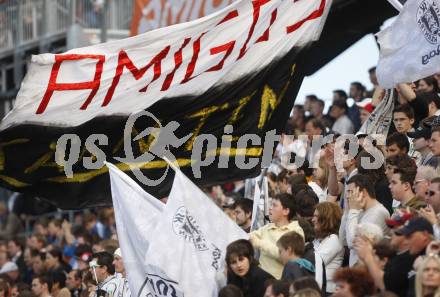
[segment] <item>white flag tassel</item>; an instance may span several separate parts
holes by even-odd
[[[377,35],[380,46],[380,56],[377,68],[377,76],[380,86],[386,89],[394,88],[397,83],[403,83],[412,82],[434,74],[440,70],[440,0],[412,0],[405,3],[401,12],[391,26],[381,31]]]

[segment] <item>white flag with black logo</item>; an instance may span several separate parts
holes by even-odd
[[[225,266],[224,258],[227,244],[237,239],[248,238],[247,234],[228,217],[201,190],[179,171],[176,174],[168,202],[165,206],[156,199],[144,191],[129,177],[111,164],[106,164],[110,169],[113,201],[119,240],[132,294],[136,296],[174,296],[178,297],[207,296],[217,296],[218,290],[216,278],[224,272]]]
[[[158,215],[162,212],[165,205],[157,199],[146,192],[133,180],[127,175],[112,164],[106,163],[110,173],[111,189],[117,229],[119,243],[121,248],[122,255],[125,268],[129,282],[131,292],[139,292],[140,289],[145,279],[145,271],[142,265],[144,259],[152,238],[148,236],[158,220]],[[132,295],[137,296],[137,294]]]
[[[377,76],[380,85],[385,88],[392,88],[398,83],[412,82],[434,74],[440,70],[440,0],[414,0],[412,1],[407,1],[399,15],[392,25],[378,33],[377,35],[380,46],[380,56],[377,68]]]
[[[248,238],[247,234],[233,221],[207,196],[181,172],[177,170],[168,201],[158,221],[155,230],[149,235],[152,240],[144,263],[150,264],[147,268],[147,281],[141,296],[147,296],[149,292],[162,293],[157,296],[170,296],[163,293],[166,287],[168,291],[178,288],[187,297],[207,296],[205,297],[217,297],[218,293],[217,277],[225,272],[225,252],[228,244],[238,239]],[[158,291],[162,288],[162,292]]]

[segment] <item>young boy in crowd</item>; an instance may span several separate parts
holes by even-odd
[[[285,234],[277,241],[277,245],[279,250],[280,259],[284,267],[282,274],[282,280],[288,281],[290,282],[301,277],[310,276],[314,276],[315,272],[315,267],[313,263],[303,257],[305,248],[304,238],[299,234],[294,231]]]

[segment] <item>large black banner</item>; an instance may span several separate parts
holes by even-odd
[[[271,63],[266,67],[229,84],[210,89],[199,96],[162,99],[146,110],[159,119],[162,127],[175,120],[178,124],[175,134],[179,140],[192,133],[191,137],[178,148],[167,146],[170,152],[174,155],[181,170],[199,186],[211,185],[258,175],[261,169],[266,132],[274,130],[279,135],[284,127],[294,103],[295,97],[303,78],[298,60],[300,49],[294,48],[286,56]],[[83,164],[84,157],[96,160],[96,151],[92,152],[86,148],[86,140],[93,134],[102,134],[108,137],[108,145],[94,144],[105,153],[107,161],[112,163],[135,178],[127,164],[116,159],[125,157],[124,146],[124,129],[128,116],[107,116],[95,118],[79,126],[65,128],[35,125],[21,125],[9,128],[0,133],[0,181],[1,185],[12,190],[28,193],[46,199],[60,208],[69,209],[111,204],[111,198],[108,171],[106,165],[94,170],[86,169]],[[80,149],[78,158],[72,167],[73,174],[70,178],[66,176],[64,168],[55,162],[57,141],[63,134],[77,134],[80,139]],[[135,158],[148,152],[156,137],[151,133],[134,142],[133,139],[148,127],[157,127],[157,122],[147,117],[138,117],[132,130],[131,145]],[[162,159],[157,157],[149,162],[136,164],[143,174],[152,180],[160,179],[169,165]],[[165,180],[157,186],[146,186],[141,184],[147,191],[159,198],[167,195],[173,181],[173,171],[169,169]],[[217,140],[216,148],[212,151],[204,144],[201,156],[193,156],[196,137],[204,134],[214,135]],[[262,140],[258,145],[248,140],[246,149],[236,147],[241,135],[256,134]],[[245,164],[257,158],[257,164],[254,168],[239,169],[235,161],[238,156],[245,157]],[[199,159],[203,160],[210,156],[215,156],[214,162],[206,166],[196,166]],[[67,142],[65,160],[70,159],[74,144]],[[272,142],[265,154],[271,157],[276,144]],[[200,168],[200,179],[194,176],[193,167]],[[227,125],[232,126],[232,133],[224,133]]]

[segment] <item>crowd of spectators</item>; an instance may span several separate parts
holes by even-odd
[[[440,203],[440,100],[439,93],[440,73],[411,83],[397,85],[393,96],[392,122],[383,142],[377,135],[369,135],[361,127],[372,118],[371,113],[382,115],[381,104],[386,92],[378,86],[374,67],[368,71],[374,89],[368,90],[359,82],[351,83],[348,94],[340,89],[334,91],[331,106],[325,114],[325,102],[314,95],[307,96],[303,105],[295,105],[272,164],[265,174],[268,180],[269,194],[271,201],[266,224],[257,229],[251,227],[252,202],[237,198],[236,194],[223,193],[217,189],[212,192],[226,211],[242,228],[250,233],[250,240],[231,243],[227,250],[228,284],[221,296],[406,296],[440,296],[440,230],[439,225]],[[338,144],[338,137],[347,134],[355,135],[359,149],[352,151],[348,140]],[[377,149],[384,161],[374,168],[362,165],[366,161],[373,162],[377,157],[371,149]],[[331,141],[314,149],[313,143],[318,136],[327,137],[331,135]],[[285,166],[281,159],[285,156],[303,161]],[[232,286],[238,287],[237,293],[232,293]],[[258,265],[254,253],[258,254]],[[297,287],[298,282],[306,285]]]
[[[383,100],[384,92],[377,85],[373,68],[369,73],[375,89],[369,91],[360,83],[352,82],[348,95],[342,90],[335,90],[332,104],[326,114],[324,101],[313,95],[307,96],[304,105],[295,105],[271,166],[263,173],[268,186],[267,209],[261,209],[263,215],[256,228],[252,223],[253,202],[246,188],[248,181],[241,181],[205,188],[206,193],[249,235],[249,240],[240,240],[230,243],[226,251],[226,271],[219,296],[271,297],[304,296],[417,296],[440,296],[440,228],[439,224],[440,202],[440,98],[438,94],[440,74],[409,84],[401,84],[397,86],[391,127],[385,142],[371,141],[371,145],[384,155],[384,163],[371,169],[363,165],[365,160],[373,161],[377,157],[367,148],[366,135],[358,131]],[[131,295],[118,242],[112,208],[86,210],[69,217],[62,213],[54,212],[52,216],[43,216],[31,222],[25,212],[30,203],[22,203],[29,198],[13,196],[8,200],[0,203],[0,297],[18,296],[55,297],[117,296],[125,297]],[[337,135],[357,134],[359,149],[352,154],[348,142],[343,145],[344,159],[340,169],[335,151]],[[333,135],[330,142],[313,151],[313,139],[319,136]],[[283,166],[282,158],[286,155],[303,160],[302,165]],[[50,207],[39,211],[48,212]]]

